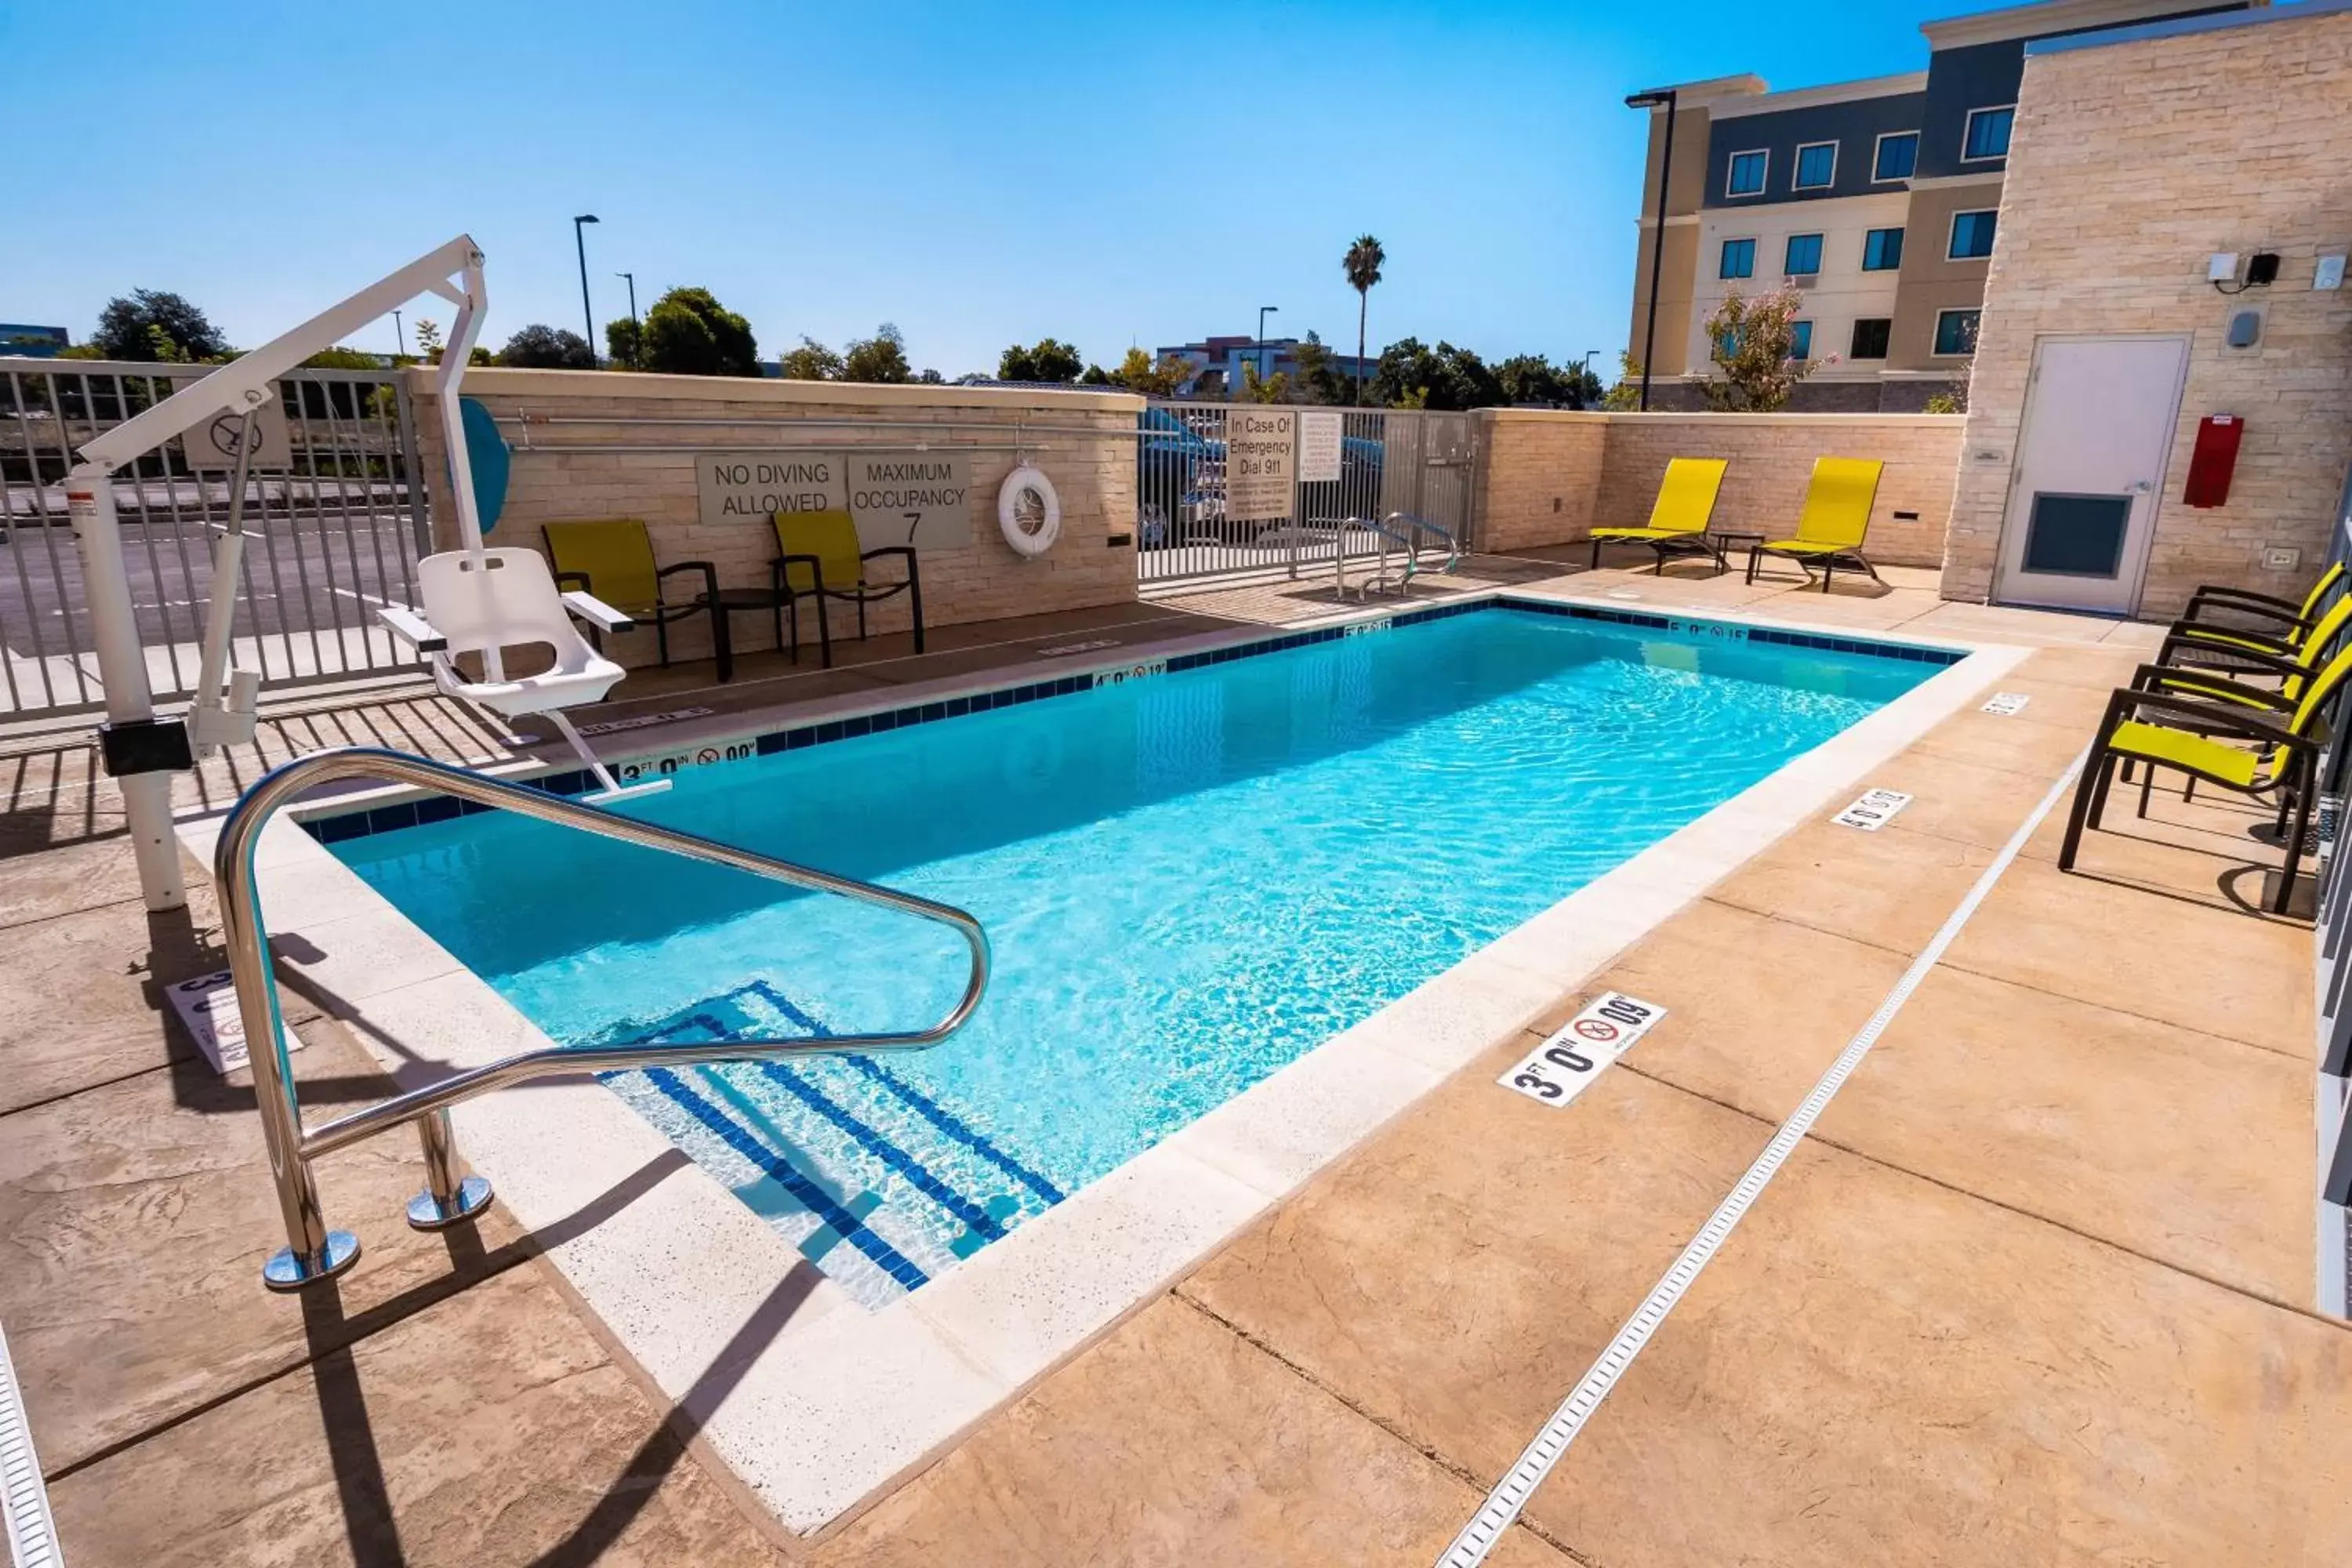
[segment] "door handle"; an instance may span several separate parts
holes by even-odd
[[[2143,479],[2136,482],[2130,487],[2133,493],[2139,494],[2148,494],[2155,489],[2153,480]]]

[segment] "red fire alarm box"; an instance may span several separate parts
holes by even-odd
[[[2219,508],[2226,503],[2243,431],[2243,420],[2232,415],[2212,415],[2200,420],[2183,499],[2188,507],[2201,509]]]

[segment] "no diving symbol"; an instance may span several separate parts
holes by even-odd
[[[1575,1032],[1583,1037],[1604,1043],[1615,1040],[1621,1033],[1619,1026],[1604,1019],[1594,1017],[1578,1019],[1573,1026]]]

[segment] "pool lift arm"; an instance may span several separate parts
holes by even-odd
[[[221,746],[248,742],[254,733],[259,675],[227,669],[243,547],[242,516],[249,452],[241,446],[233,479],[228,528],[215,542],[200,671],[191,709],[182,719],[158,719],[126,569],[112,478],[118,471],[177,437],[226,416],[238,418],[249,438],[257,414],[277,396],[276,379],[421,293],[436,294],[458,309],[437,378],[444,432],[457,460],[452,474],[462,529],[472,549],[480,547],[455,392],[482,321],[483,255],[468,236],[462,235],[80,446],[80,459],[65,478],[68,513],[76,537],[107,717],[99,732],[103,763],[122,790],[145,902],[154,911],[183,908],[187,899],[171,823],[170,776]]]

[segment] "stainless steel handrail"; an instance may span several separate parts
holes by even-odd
[[[972,915],[950,906],[797,865],[413,755],[380,748],[348,747],[311,753],[278,767],[249,789],[223,823],[214,858],[224,930],[268,1154],[290,1245],[265,1264],[264,1282],[274,1289],[293,1289],[338,1274],[357,1259],[360,1243],[351,1233],[325,1227],[310,1162],[406,1121],[417,1122],[426,1166],[425,1188],[407,1207],[411,1225],[433,1230],[470,1219],[491,1201],[490,1186],[480,1175],[459,1177],[447,1108],[504,1086],[544,1077],[652,1066],[929,1048],[968,1022],[989,982],[990,952],[986,933]],[[412,784],[583,831],[889,909],[955,928],[969,945],[971,967],[963,996],[941,1022],[920,1031],[806,1038],[547,1048],[515,1055],[399,1095],[305,1131],[268,956],[253,860],[261,828],[296,793],[320,784],[346,779],[386,780]]]
[[[1381,542],[1372,575],[1358,588],[1360,601],[1375,590],[1385,591],[1391,584],[1387,577],[1389,544],[1391,540],[1404,548],[1404,565],[1393,586],[1403,592],[1420,570],[1421,533],[1433,533],[1444,542],[1449,552],[1440,573],[1451,572],[1458,563],[1461,554],[1458,542],[1451,531],[1407,512],[1393,511],[1380,522],[1352,516],[1340,522],[1335,556],[1336,564],[1335,596],[1343,600],[1347,590],[1345,533],[1353,527],[1375,533]],[[1410,532],[1393,526],[1402,522]]]

